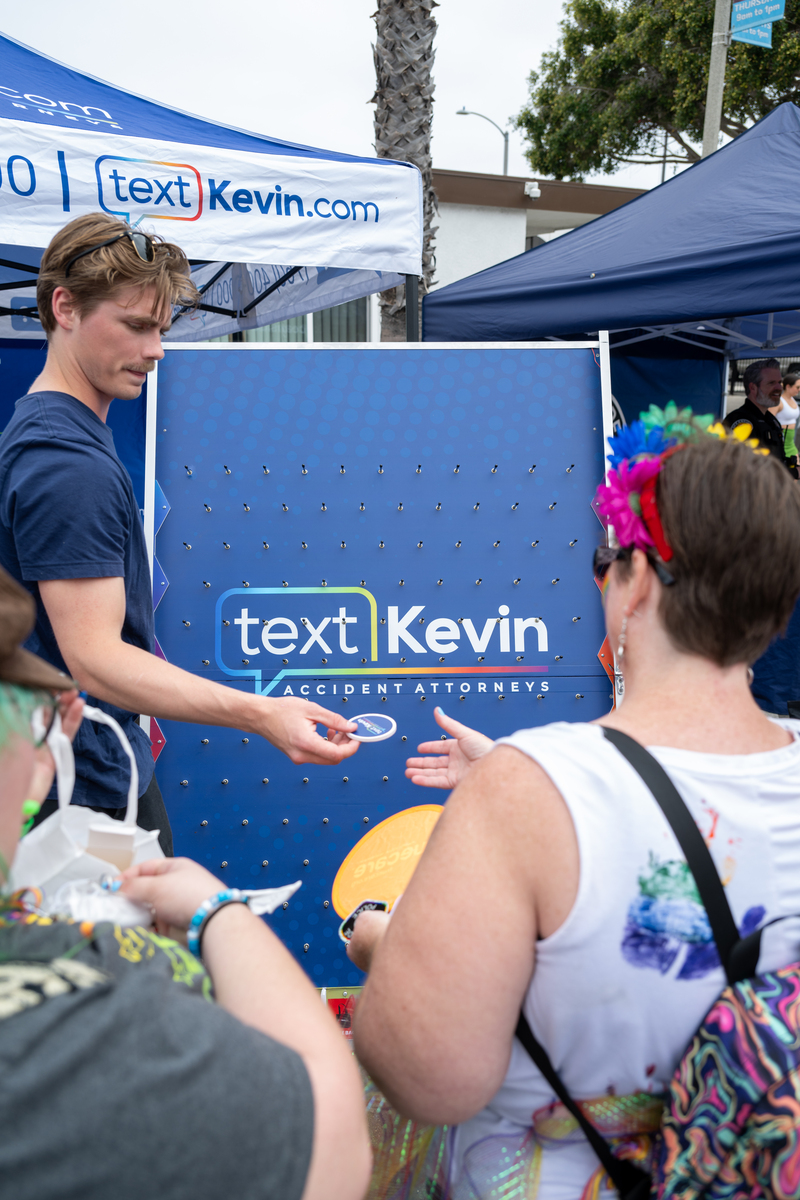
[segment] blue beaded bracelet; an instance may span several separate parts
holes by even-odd
[[[212,915],[224,906],[233,903],[241,903],[248,904],[248,895],[238,889],[225,889],[204,901],[198,908],[191,919],[187,931],[187,947],[193,955],[200,959],[201,941],[205,926]]]

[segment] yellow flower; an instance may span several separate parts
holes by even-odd
[[[753,430],[752,424],[745,421],[736,425],[730,432],[719,421],[709,427],[708,432],[723,440],[731,438],[747,445],[756,453],[763,455],[769,455],[769,450],[761,446],[757,439],[751,437]]]

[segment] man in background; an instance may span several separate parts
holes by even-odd
[[[770,410],[780,403],[782,387],[782,376],[778,360],[773,358],[753,362],[744,370],[743,381],[746,400],[743,405],[729,413],[724,419],[724,424],[730,429],[747,422],[752,426],[752,435],[797,477],[797,468],[788,462],[785,454],[783,430],[780,423]]]
[[[189,674],[155,656],[150,573],[141,519],[129,475],[118,458],[106,419],[111,403],[138,398],[148,374],[162,357],[161,338],[169,327],[173,305],[197,302],[188,262],[180,248],[99,212],[74,219],[52,239],[42,258],[36,300],[49,347],[44,370],[20,400],[0,442],[0,564],[35,597],[38,617],[27,647],[78,681],[93,703],[114,716],[127,734],[136,756],[140,780],[139,825],[160,831],[164,854],[173,853],[170,826],[156,779],[149,740],[138,724],[137,714],[236,728],[262,736],[296,762],[337,763],[357,750],[358,742],[326,740],[316,732],[317,722],[343,734],[356,728],[342,717],[300,698],[266,698],[242,692]],[[72,802],[121,818],[126,812],[129,764],[111,730],[84,721],[75,739],[76,779]],[[54,796],[43,805],[41,818],[54,811]]]

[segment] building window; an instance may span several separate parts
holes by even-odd
[[[352,342],[368,342],[368,298],[364,297],[313,314],[313,341],[321,343]],[[268,325],[207,340],[211,342],[241,342],[262,343],[277,342],[281,343],[306,342],[309,322],[306,316],[297,316]]]
[[[306,342],[306,316],[296,316],[269,325],[243,331],[243,340],[247,342]]]
[[[313,342],[367,342],[367,298],[365,297],[315,313],[313,317]]]

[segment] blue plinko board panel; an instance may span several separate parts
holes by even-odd
[[[421,741],[439,738],[434,706],[494,737],[554,720],[592,720],[609,709],[611,687],[598,655],[605,634],[590,560],[603,532],[589,504],[603,471],[600,372],[595,348],[508,346],[169,349],[159,367],[157,388],[156,517],[159,593],[155,632],[167,660],[197,675],[276,698],[301,696],[347,715],[380,711],[397,720],[397,734],[360,750],[340,767],[296,765],[253,733],[167,722],[157,775],[174,827],[176,852],[193,856],[232,885],[255,887],[303,879],[304,887],[270,922],[318,985],[345,986],[362,978],[344,957],[330,900],[333,877],[350,849],[377,822],[409,806],[445,800],[447,793],[416,788],[404,776],[405,759]]]

